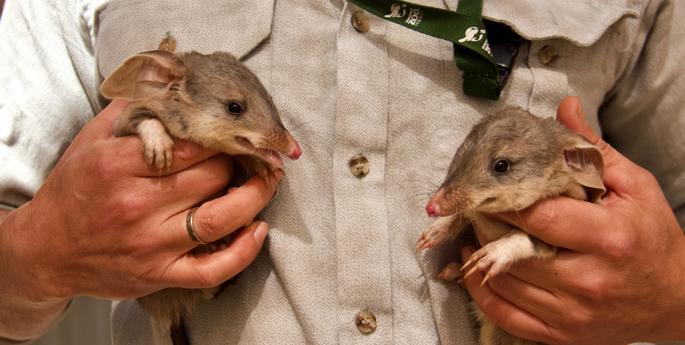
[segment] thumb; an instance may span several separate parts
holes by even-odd
[[[557,120],[573,131],[581,135],[595,145],[603,144],[601,145],[606,145],[600,137],[594,132],[589,124],[586,120],[582,105],[578,97],[574,96],[568,96],[562,100],[558,107],[557,114]]]
[[[78,139],[89,141],[93,139],[98,139],[110,137],[112,134],[112,125],[117,116],[124,110],[129,103],[129,101],[124,99],[115,99],[106,106],[106,107],[84,126],[81,132]]]
[[[574,132],[579,134],[597,147],[601,151],[604,161],[604,183],[610,189],[616,192],[624,192],[632,189],[632,175],[642,169],[633,163],[617,151],[607,143],[595,132],[587,121],[579,98],[575,96],[570,96],[563,99],[559,105],[557,112],[557,120]]]

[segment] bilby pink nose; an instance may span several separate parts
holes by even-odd
[[[427,213],[430,217],[437,217],[442,215],[441,210],[442,212],[440,204],[443,200],[444,196],[444,192],[441,188],[433,195],[427,204],[425,208]]]
[[[301,148],[298,146],[297,146],[288,157],[291,159],[296,160],[301,156],[302,152]]]
[[[429,202],[426,206],[426,210],[427,214],[431,217],[436,217],[439,215],[440,209],[439,205],[433,202]]]
[[[290,153],[286,155],[291,159],[293,160],[297,160],[302,155],[302,151],[299,145],[299,143],[291,136],[289,134],[287,138],[288,142],[288,146],[290,149]]]

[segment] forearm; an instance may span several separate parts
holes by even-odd
[[[21,272],[21,266],[15,262],[16,248],[12,248],[12,243],[18,243],[12,237],[16,235],[22,221],[16,215],[5,210],[0,210],[0,274],[3,278],[0,282],[0,311],[0,339],[26,340],[35,338],[46,332],[53,322],[61,316],[69,301],[68,299],[39,297],[34,290],[30,289],[22,279],[31,276],[31,272]]]
[[[685,322],[682,317],[685,313],[685,289],[681,288],[685,285],[685,235],[682,236],[672,244],[678,248],[675,255],[670,258],[671,263],[666,262],[662,264],[665,267],[673,267],[673,271],[670,275],[672,278],[671,286],[676,287],[671,289],[674,293],[662,302],[670,306],[670,313],[663,318],[663,323],[658,328],[654,330],[654,334],[658,336],[653,340],[654,342],[677,341],[685,341]]]
[[[68,300],[60,301],[54,304],[50,303],[46,304],[35,304],[27,301],[15,300],[5,300],[8,296],[4,296],[0,303],[0,308],[4,312],[0,317],[0,340],[24,341],[34,339],[45,333],[49,328],[63,313],[68,304]]]

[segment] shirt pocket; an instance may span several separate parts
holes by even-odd
[[[483,13],[484,18],[507,25],[529,42],[521,45],[511,77],[503,92],[497,108],[509,105],[522,107],[537,115],[547,117],[555,115],[558,104],[566,95],[578,95],[590,104],[599,103],[614,81],[616,67],[619,51],[616,47],[618,40],[627,40],[624,25],[618,24],[627,18],[639,18],[646,4],[645,0],[611,0],[547,1],[525,0],[513,1],[491,0],[484,2]],[[457,0],[445,0],[451,11],[456,8]],[[525,94],[528,100],[521,100]]]
[[[99,8],[96,14],[95,30],[96,34],[96,53],[100,77],[107,76],[126,58],[140,52],[156,49],[168,31],[177,41],[176,52],[193,51],[207,54],[217,51],[224,51],[243,59],[270,36],[273,17],[274,0],[244,1],[237,0],[229,1],[207,0],[165,0],[161,1],[139,0],[112,0]]]

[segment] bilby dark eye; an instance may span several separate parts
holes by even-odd
[[[504,159],[500,159],[495,162],[492,168],[495,173],[499,174],[503,174],[507,173],[510,167],[510,163],[509,161]]]
[[[238,103],[234,102],[230,102],[225,105],[226,110],[230,113],[234,115],[240,115],[242,114],[244,110],[242,106]]]

